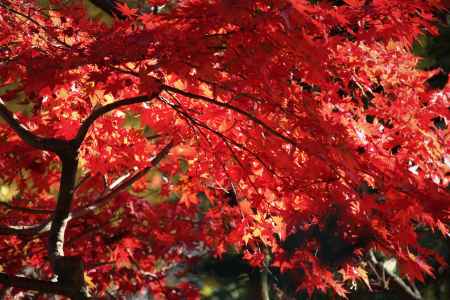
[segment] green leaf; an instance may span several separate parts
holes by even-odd
[[[0,87],[0,96],[5,94],[9,92],[10,91],[17,89],[19,86],[19,82],[14,82]]]
[[[188,170],[188,166],[189,168],[188,162],[184,159],[180,159],[182,158],[178,159],[178,163],[181,171],[182,173],[186,173]]]
[[[210,201],[204,192],[199,192],[198,191],[197,196],[200,201],[198,206],[199,210],[200,217],[202,217],[204,213],[206,213],[211,207],[211,203]]]
[[[37,3],[40,7],[48,9],[49,7],[50,9],[50,1],[48,0],[38,0]]]
[[[436,68],[436,59],[432,57],[425,57],[421,59],[420,59],[416,66],[416,68],[423,70],[429,70],[434,68],[435,66]]]
[[[6,106],[11,112],[16,113],[20,113],[26,116],[31,116],[33,111],[33,106],[34,106],[27,98],[25,92],[21,91],[20,91],[13,100],[6,102]]]
[[[147,125],[144,125],[143,133],[144,137],[149,138],[156,136],[157,134],[152,128]]]
[[[432,39],[430,36],[423,34],[417,38],[413,44],[412,49],[412,51],[415,55],[424,57],[427,56],[430,49],[432,43]]]
[[[170,194],[168,198],[168,202],[171,203],[175,203],[179,201],[181,197],[181,195],[179,193],[174,192],[170,193]]]
[[[177,184],[180,180],[181,178],[179,174],[175,174],[172,178],[171,181],[173,184]]]
[[[127,129],[140,129],[141,127],[141,125],[140,116],[136,114],[130,113],[127,112],[122,126]]]

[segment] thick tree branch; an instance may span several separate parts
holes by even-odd
[[[61,295],[68,296],[72,295],[74,291],[71,287],[62,285],[56,282],[47,281],[29,278],[11,275],[6,274],[4,273],[0,273],[0,283],[6,286],[8,286],[26,290],[32,290],[44,293],[58,294]]]
[[[265,257],[264,259],[264,263],[261,270],[260,269],[261,296],[262,300],[270,300],[270,292],[269,277],[269,273],[270,257],[269,252],[265,247],[264,249],[264,253]]]
[[[51,260],[59,256],[64,256],[63,243],[64,245],[64,234],[67,224],[74,192],[75,180],[78,163],[77,157],[77,149],[73,149],[65,155],[60,157],[62,161],[62,167],[59,192],[56,207],[53,214],[50,231],[48,245],[49,255]]]
[[[160,89],[152,95],[148,96],[141,96],[120,100],[109,104],[94,110],[82,124],[76,136],[73,140],[68,141],[56,139],[50,139],[42,138],[32,133],[22,124],[17,120],[0,99],[0,115],[23,140],[34,148],[51,151],[57,154],[62,162],[61,174],[58,197],[56,207],[50,220],[38,225],[33,226],[0,228],[0,234],[32,234],[41,233],[43,229],[49,229],[48,248],[48,253],[52,267],[58,278],[58,282],[63,283],[73,279],[67,267],[69,263],[73,262],[73,267],[82,270],[82,263],[81,259],[74,257],[64,257],[64,250],[65,232],[69,221],[74,217],[83,215],[106,203],[110,199],[114,197],[121,189],[131,184],[143,176],[168,153],[173,143],[169,143],[152,161],[152,165],[140,171],[113,188],[106,196],[99,199],[95,206],[89,206],[80,210],[75,214],[71,214],[71,207],[73,200],[78,162],[78,150],[84,139],[90,127],[96,119],[109,112],[120,107],[140,103],[151,100],[160,93]],[[75,279],[70,296],[78,299],[82,299],[86,298],[87,294],[84,287],[84,281],[81,274],[78,279]],[[77,290],[73,291],[74,285]]]
[[[70,219],[69,216],[73,199],[76,178],[76,174],[78,166],[78,148],[68,141],[66,151],[59,155],[62,163],[61,177],[57,202],[52,218],[48,241],[48,253],[53,271],[57,276],[58,282],[71,287],[71,291],[69,295],[72,299],[87,299],[88,295],[83,276],[83,265],[81,257],[70,257],[64,256],[64,245],[66,228]]]
[[[117,9],[116,2],[115,0],[90,0],[90,2],[111,16],[116,16],[118,19],[123,20],[127,19],[127,17],[123,15],[119,9]]]
[[[105,12],[111,16],[114,16],[121,20],[126,20],[127,18],[117,7],[117,0],[90,0],[91,3],[100,8]],[[139,12],[143,14],[148,13],[158,14],[162,14],[170,12],[171,10],[175,8],[178,2],[177,0],[171,0],[166,2],[166,4],[158,6],[152,6],[148,4],[144,4],[141,8],[140,6]]]
[[[128,187],[144,176],[163,159],[167,156],[170,150],[174,146],[173,142],[170,142],[150,161],[150,165],[132,175],[127,175],[120,178],[111,185],[108,192],[94,201],[93,203],[75,210],[67,215],[67,221],[84,216],[97,209],[105,205],[119,193],[119,192]],[[0,235],[20,235],[25,236],[42,234],[49,231],[53,223],[51,219],[47,219],[40,224],[27,226],[0,226]]]
[[[51,227],[49,237],[49,255],[52,260],[64,256],[64,252],[63,248],[64,242],[64,235],[67,224],[73,217],[70,212],[75,185],[77,166],[78,168],[78,149],[83,141],[90,127],[96,119],[109,112],[120,107],[144,102],[150,100],[160,93],[157,90],[154,95],[146,96],[141,96],[124,99],[111,103],[94,110],[82,124],[75,138],[71,141],[67,143],[66,151],[59,155],[62,162],[62,171],[57,205],[52,218]]]
[[[148,96],[140,96],[119,100],[101,107],[93,111],[88,117],[81,125],[79,130],[76,136],[73,141],[75,147],[79,147],[83,141],[90,127],[94,122],[97,119],[103,115],[115,109],[125,106],[134,104],[141,103],[152,100],[155,97],[161,92],[159,90]]]
[[[37,149],[55,152],[60,152],[63,147],[64,141],[62,140],[50,138],[45,138],[38,136],[34,134],[30,131],[14,117],[12,113],[8,110],[4,102],[0,98],[0,115],[24,142]]]

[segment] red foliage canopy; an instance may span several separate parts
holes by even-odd
[[[448,128],[450,88],[430,91],[423,83],[432,74],[414,69],[417,59],[407,51],[415,37],[422,32],[435,33],[433,13],[446,7],[445,1],[379,0],[316,1],[296,0],[148,1],[120,2],[109,11],[114,17],[108,16],[88,1],[0,1],[0,169],[0,270],[0,283],[78,297],[72,288],[79,283],[64,278],[63,266],[70,264],[66,258],[82,257],[85,274],[80,286],[88,285],[91,296],[104,297],[107,290],[118,289],[123,293],[146,288],[162,299],[179,299],[181,294],[196,300],[195,288],[183,282],[178,286],[168,286],[164,276],[178,263],[194,263],[197,256],[237,251],[256,268],[268,264],[295,277],[299,291],[332,290],[345,297],[345,283],[357,279],[368,280],[363,257],[372,250],[398,258],[400,273],[412,282],[433,274],[428,260],[441,258],[419,244],[416,230],[420,224],[448,235],[450,198],[448,192],[450,161]],[[39,280],[27,280],[12,275],[31,271]],[[58,275],[58,282],[50,282],[53,273]]]

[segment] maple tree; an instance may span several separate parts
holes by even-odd
[[[419,244],[418,228],[425,227],[447,237],[450,218],[449,175],[450,162],[448,124],[450,87],[431,88],[424,82],[441,70],[416,70],[418,60],[409,50],[418,34],[438,34],[435,15],[449,7],[446,1],[373,0],[331,1],[282,0],[240,1],[39,1],[0,1],[0,168],[0,279],[5,297],[11,297],[21,289],[63,295],[74,299],[118,297],[146,288],[157,299],[199,299],[198,289],[186,279],[170,283],[167,276],[183,278],[184,266],[195,265],[201,256],[239,253],[250,266],[261,269],[262,282],[269,270],[288,276],[296,291],[332,291],[344,298],[351,285],[360,280],[370,288],[368,272],[370,266],[384,267],[380,255],[396,258],[400,274],[390,274],[414,296],[415,292],[409,284],[433,275],[432,263],[446,264],[436,252]],[[267,282],[262,285],[261,297],[266,300],[270,292]]]

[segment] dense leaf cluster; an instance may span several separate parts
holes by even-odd
[[[418,232],[424,227],[447,238],[450,215],[449,179],[450,163],[448,124],[450,87],[443,83],[433,90],[425,83],[439,68],[448,73],[445,54],[423,70],[415,69],[419,59],[409,52],[416,37],[425,32],[436,36],[427,39],[423,57],[439,57],[442,47],[433,47],[435,39],[447,39],[443,29],[439,37],[436,20],[448,6],[446,1],[379,0],[367,1],[246,0],[114,1],[0,1],[0,283],[5,286],[4,298],[11,298],[25,288],[43,293],[60,294],[76,299],[118,297],[144,290],[157,299],[199,299],[199,285],[187,276],[205,256],[241,258],[242,266],[262,287],[256,296],[266,300],[270,293],[280,295],[300,293],[331,292],[343,297],[359,283],[370,289],[382,279],[377,271],[383,270],[412,297],[420,297],[413,283],[431,277],[446,261],[431,247],[421,244]],[[268,273],[288,284],[270,288]]]

